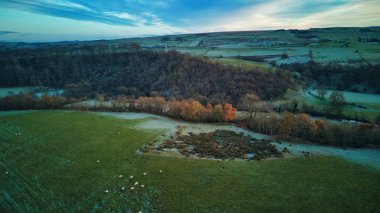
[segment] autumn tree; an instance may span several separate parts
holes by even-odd
[[[42,96],[40,100],[40,107],[43,108],[47,108],[53,104],[53,98],[46,93],[43,95]]]
[[[181,110],[180,108],[181,104],[176,98],[172,98],[171,100],[170,98],[169,105],[169,109],[167,113],[171,116],[174,117],[179,118],[180,116],[180,110]]]
[[[279,128],[279,133],[285,135],[291,135],[292,131],[294,131],[294,122],[295,118],[293,114],[288,112],[285,112],[283,116],[280,121]]]
[[[181,102],[180,109],[180,114],[182,118],[186,120],[190,120],[191,118],[191,113],[192,115],[191,109],[191,105],[189,101],[187,100],[185,100]]]
[[[316,126],[314,122],[310,116],[304,113],[303,113],[295,116],[294,123],[294,127],[293,136],[306,138],[311,137],[312,137],[314,132],[316,128]]]
[[[218,104],[214,106],[212,111],[212,115],[211,117],[213,121],[218,122],[222,122],[224,119],[224,115],[223,106],[220,104]]]
[[[241,98],[240,102],[243,109],[247,111],[250,115],[250,119],[253,123],[256,117],[258,111],[259,112],[260,112],[268,110],[268,106],[267,106],[266,102],[261,100],[260,97],[255,94],[251,93],[247,93]]]
[[[236,114],[237,110],[231,105],[233,104],[225,103],[223,107],[224,115],[224,120],[228,122],[229,121],[234,120],[236,118]]]

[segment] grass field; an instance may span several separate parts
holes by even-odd
[[[350,105],[346,105],[343,109],[343,114],[347,116],[356,117],[361,118],[362,117],[372,122],[375,121],[376,117],[380,115],[380,94],[375,94],[359,93],[344,91],[340,91],[344,95],[346,103],[354,104],[366,107],[365,109],[361,108]],[[317,96],[317,90],[306,89],[306,90],[299,89],[297,90],[288,90],[286,94],[284,94],[283,99],[272,101],[273,104],[279,104],[290,103],[294,99],[298,100],[300,104],[305,103],[315,107],[319,109],[322,109],[328,106],[328,103],[319,99],[314,96],[310,95],[309,92]],[[327,90],[327,98],[332,92],[332,90]]]
[[[0,212],[113,212],[117,211],[132,212],[304,212],[380,212],[380,171],[347,162],[341,159],[329,157],[316,157],[270,160],[258,162],[248,161],[221,161],[139,155],[135,151],[148,141],[163,133],[158,131],[140,131],[133,127],[143,120],[126,120],[80,112],[58,111],[39,111],[0,117]],[[139,185],[133,185],[137,180]],[[133,179],[128,178],[133,175]]]
[[[250,70],[254,69],[255,70],[260,70],[267,71],[271,70],[268,66],[268,65],[263,62],[257,62],[244,60],[240,59],[230,58],[221,58],[217,59],[212,59],[223,64],[242,68],[243,69]]]

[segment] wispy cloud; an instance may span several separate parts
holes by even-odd
[[[0,31],[0,35],[14,34],[17,34],[19,32],[7,31]]]
[[[88,38],[94,38],[94,35],[101,35],[105,37],[126,37],[148,35],[156,35],[180,33],[191,33],[217,31],[251,30],[266,29],[278,29],[344,26],[369,26],[380,25],[380,17],[378,13],[380,6],[380,0],[233,0],[206,0],[202,1],[190,0],[90,0],[0,0],[0,30],[7,32],[33,33],[30,37],[43,32],[47,37],[54,35],[63,35],[62,31],[71,33],[67,38],[85,37],[84,33],[88,33]],[[0,34],[3,37],[10,38],[16,34]],[[64,31],[59,26],[64,25]]]
[[[380,11],[380,1],[372,0],[360,0],[342,1],[324,0],[314,1],[313,4],[316,4],[316,8],[310,10],[311,5],[308,1],[288,0],[273,0],[236,11],[232,11],[225,14],[221,14],[215,19],[203,22],[204,26],[200,29],[204,31],[227,30],[244,30],[267,29],[279,29],[302,28],[322,27],[343,26],[369,26],[380,25],[380,17],[377,12]]]

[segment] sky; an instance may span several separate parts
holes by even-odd
[[[225,31],[238,31],[284,29],[304,29],[322,27],[349,27],[380,26],[380,0],[0,0],[0,41],[13,41],[34,42],[80,40],[114,39],[118,38],[141,37],[172,34],[195,33]]]

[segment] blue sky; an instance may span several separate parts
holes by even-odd
[[[352,26],[380,26],[380,0],[0,0],[0,41],[24,41],[28,42],[41,41],[82,40],[107,39],[143,36],[221,31],[284,29],[305,29],[313,27]]]

